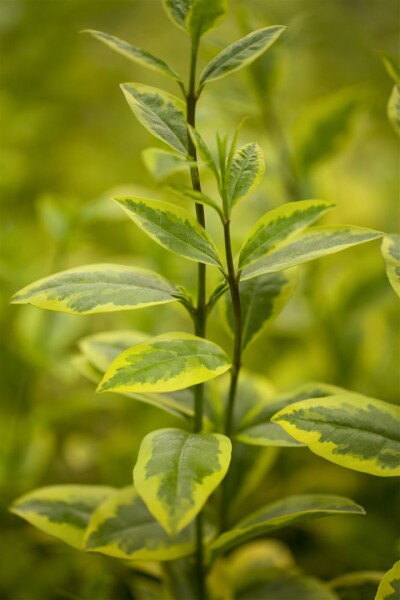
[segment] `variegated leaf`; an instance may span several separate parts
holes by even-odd
[[[365,514],[364,509],[349,499],[343,497],[323,494],[306,494],[287,497],[267,505],[238,522],[232,529],[219,536],[210,546],[211,556],[214,558],[220,555],[250,539],[293,524],[326,516],[349,514]]]
[[[400,85],[400,62],[395,56],[389,53],[383,52],[381,53],[382,59],[388,74],[397,85]]]
[[[392,234],[394,235],[384,236],[381,248],[382,254],[385,260],[387,276],[393,289],[399,297],[400,295],[400,234]]]
[[[153,239],[162,246],[175,253],[191,260],[217,266],[221,265],[217,250],[209,234],[197,222],[195,218],[186,210],[163,201],[132,197],[115,198],[118,203],[132,220]]]
[[[85,485],[69,485],[59,485],[41,488],[28,493],[15,500],[9,510],[24,519],[39,529],[57,538],[78,549],[82,549],[85,532],[92,514],[101,503],[115,493],[115,489],[109,487]]]
[[[138,344],[122,353],[109,367],[98,389],[101,392],[109,391],[126,392],[168,392],[186,388],[217,377],[229,369],[230,365],[224,351],[215,344],[209,341],[190,334],[173,332],[155,337],[146,342]]]
[[[326,398],[304,400],[291,405],[277,413],[271,420],[279,425],[293,438],[305,444],[316,454],[332,462],[354,470],[380,476],[393,476],[400,475],[400,407],[388,403],[348,392]]]
[[[258,221],[247,237],[240,252],[239,267],[241,269],[257,261],[278,247],[283,242],[304,229],[309,225],[318,219],[326,212],[334,206],[326,202],[315,200],[303,201],[287,203],[267,213]]]
[[[242,279],[246,280],[267,273],[277,272],[325,256],[341,251],[353,246],[380,238],[384,234],[370,229],[352,226],[333,226],[331,227],[314,227],[299,233],[295,237],[279,244],[255,262],[245,267],[242,272]]]
[[[102,332],[88,336],[79,341],[79,346],[82,354],[73,358],[73,364],[82,375],[98,385],[101,381],[105,372],[112,362],[125,350],[149,338],[149,336],[140,332],[128,330],[122,331]],[[124,395],[137,401],[154,406],[166,412],[182,418],[187,418],[193,416],[193,395],[188,391],[183,390],[172,395],[152,393],[141,394],[124,392]]]
[[[226,48],[209,63],[202,73],[200,79],[200,85],[202,86],[211,81],[214,81],[238,70],[249,64],[268,49],[278,38],[285,29],[283,26],[272,26],[252,32],[243,38],[232,44]]]
[[[198,131],[189,125],[188,130],[193,142],[197,149],[201,157],[205,163],[213,173],[218,183],[220,180],[220,174],[214,159],[209,149],[201,136]]]
[[[157,138],[163,141],[183,154],[187,155],[188,149],[188,137],[185,113],[185,105],[181,100],[170,94],[161,90],[143,84],[135,83],[123,83],[121,87],[130,107],[141,124],[151,133]]]
[[[25,287],[13,296],[12,302],[18,304],[30,304],[45,309],[75,314],[89,314],[133,309],[176,301],[177,289],[165,278],[153,272],[140,268],[109,264],[94,264],[71,269],[61,272],[39,280]]]
[[[263,378],[252,376],[247,376],[247,380],[243,378],[239,385],[238,396],[240,400],[241,412],[237,421],[235,438],[242,443],[259,446],[278,446],[283,447],[292,446],[303,446],[304,444],[298,441],[291,436],[278,425],[270,421],[271,417],[280,410],[303,399],[316,397],[320,398],[343,392],[343,388],[321,383],[308,383],[290,392],[278,395],[271,392],[265,384]]]
[[[228,175],[227,195],[228,205],[232,207],[254,191],[262,181],[265,169],[264,156],[261,147],[255,143],[250,143],[237,149],[232,158]]]
[[[393,568],[388,571],[384,576],[379,586],[375,600],[398,600],[400,597],[400,560],[394,564]]]
[[[158,561],[173,560],[193,553],[194,547],[194,532],[193,527],[187,527],[175,537],[169,536],[155,518],[151,514],[133,486],[130,486],[117,491],[113,496],[101,504],[93,514],[88,525],[84,542],[85,549],[121,559]]]
[[[180,76],[163,60],[157,57],[145,50],[134,46],[112,35],[100,31],[88,29],[83,32],[88,33],[89,34],[120,54],[132,61],[153,70],[161,73],[177,81],[181,81]]]
[[[193,0],[163,0],[163,4],[166,11],[168,15],[175,24],[179,27],[185,30],[185,21],[188,13],[192,4]]]
[[[240,282],[240,293],[242,320],[242,347],[245,348],[260,335],[267,325],[273,321],[285,306],[293,293],[297,280],[297,272],[292,270],[280,273],[267,274],[247,281]],[[229,331],[234,335],[234,319],[231,296],[226,294],[223,301],[223,309],[225,318]]]
[[[219,434],[191,433],[173,428],[154,431],[146,436],[142,442],[134,472],[134,484],[150,511],[169,534],[175,535],[194,519],[208,498],[224,477],[229,466],[231,455],[231,443],[228,437]]]
[[[197,203],[212,207],[223,219],[223,213],[220,207],[215,200],[201,192],[198,191],[188,186],[181,186],[175,185],[166,189],[169,189],[183,198],[188,199],[196,203]]]

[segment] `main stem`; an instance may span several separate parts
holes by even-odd
[[[204,338],[206,334],[206,266],[202,263],[198,263],[198,272],[197,303],[195,317],[195,335]],[[196,93],[196,70],[198,50],[198,41],[192,42],[189,86],[186,98],[187,124],[195,128],[196,116],[196,108],[198,97]],[[205,600],[206,596],[203,539],[203,515],[201,511],[196,518],[196,572],[199,600]],[[195,406],[194,425],[194,433],[201,432],[202,428],[204,405],[204,385],[200,384],[194,387],[194,402]],[[191,165],[190,170],[193,190],[201,192],[201,185],[199,171],[197,165]],[[195,203],[197,221],[205,229],[205,216],[203,204]],[[195,162],[197,158],[197,152],[189,134],[188,137],[188,148],[191,159]]]

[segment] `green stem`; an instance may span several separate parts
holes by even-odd
[[[198,263],[198,272],[197,303],[195,314],[195,334],[200,337],[206,337],[206,318],[207,314],[206,303],[206,266],[202,263]],[[206,596],[203,538],[203,515],[201,511],[196,518],[196,571],[198,595],[199,600],[205,600]],[[186,98],[187,122],[190,126],[195,127],[196,119],[196,108],[198,97],[196,93],[196,70],[198,50],[198,41],[192,43],[189,85]],[[194,389],[195,414],[194,419],[194,432],[201,432],[203,423],[204,401],[204,385],[199,383]],[[190,170],[193,190],[201,192],[201,185],[199,171],[197,165],[191,165]],[[205,213],[203,204],[195,203],[197,221],[205,229]],[[188,133],[188,149],[191,160],[195,162],[197,158],[196,148]]]
[[[232,249],[230,231],[230,220],[224,221],[224,234],[225,250],[228,273],[228,282],[230,290],[234,320],[234,345],[230,385],[228,395],[225,417],[225,432],[226,436],[231,437],[232,433],[234,410],[242,358],[242,322],[241,307],[239,287],[239,279],[235,271]],[[227,523],[229,500],[229,480],[225,478],[222,485],[220,524],[221,532],[227,528]]]

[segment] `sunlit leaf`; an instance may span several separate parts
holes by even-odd
[[[278,395],[272,393],[266,387],[263,379],[249,374],[246,379],[239,384],[238,397],[243,406],[240,417],[237,421],[235,438],[246,444],[271,447],[275,446],[284,447],[305,445],[291,436],[276,423],[270,421],[273,415],[284,408],[303,399],[328,397],[343,392],[342,388],[322,383],[309,383],[301,386],[289,392]]]
[[[240,269],[251,264],[277,248],[284,241],[291,238],[296,233],[301,231],[318,219],[334,206],[329,203],[316,200],[303,201],[286,203],[279,207],[266,213],[255,225],[248,235],[244,243],[240,252],[239,265]]]
[[[227,190],[227,198],[229,206],[233,207],[238,202],[253,192],[259,185],[263,177],[265,168],[263,151],[257,143],[250,143],[239,148],[234,154],[227,177],[228,181]]]
[[[186,29],[185,25],[185,21],[188,13],[192,4],[193,0],[163,0],[163,4],[166,11],[168,15],[175,24],[182,29]]]
[[[253,61],[270,47],[278,38],[285,29],[283,26],[274,26],[258,30],[251,33],[226,48],[209,63],[202,73],[200,79],[200,85],[203,86],[206,82],[214,81],[240,69]]]
[[[400,234],[394,234],[389,236],[384,236],[381,247],[382,254],[384,258],[386,266],[386,272],[392,287],[398,296],[400,296]]]
[[[141,124],[151,133],[157,138],[163,141],[183,154],[187,155],[188,147],[187,130],[185,112],[185,106],[182,101],[174,96],[156,88],[137,83],[123,83],[121,87],[130,107]]]
[[[76,548],[82,549],[85,532],[91,516],[99,504],[114,494],[116,489],[108,487],[85,485],[74,485],[58,485],[37,489],[15,500],[9,510],[24,519],[39,529],[59,539]]]
[[[115,198],[116,200],[134,222],[153,239],[168,250],[194,261],[217,266],[221,264],[216,247],[208,233],[197,222],[194,216],[184,209],[163,201],[132,197]]]
[[[88,29],[83,32],[88,33],[115,51],[136,63],[163,74],[175,80],[180,81],[180,76],[163,60],[157,57],[145,50],[134,46],[114,36],[100,31]]]
[[[156,273],[140,268],[109,264],[94,264],[67,270],[36,281],[22,289],[14,295],[11,301],[16,304],[30,304],[45,309],[76,314],[89,314],[133,309],[176,301],[177,289],[167,280]]]
[[[169,428],[155,431],[147,435],[142,442],[134,472],[134,484],[150,511],[170,534],[174,535],[194,519],[208,498],[224,477],[228,469],[231,456],[231,443],[229,438],[220,434],[190,433],[182,430]]]
[[[295,237],[285,241],[268,251],[257,261],[245,267],[242,272],[242,279],[246,280],[263,274],[276,272],[325,256],[335,253],[353,246],[380,238],[383,234],[372,229],[343,225],[344,226],[321,227],[314,227],[299,233]]]
[[[393,476],[400,475],[400,407],[360,395],[349,392],[325,398],[304,400],[291,405],[277,413],[271,420],[279,425],[293,438],[305,444],[316,454],[332,462],[351,469],[379,476]]]
[[[221,534],[210,546],[211,556],[215,557],[253,538],[299,522],[327,516],[349,514],[364,514],[364,509],[349,499],[337,496],[322,494],[305,494],[285,498],[269,504],[238,522],[231,530]]]
[[[400,596],[400,560],[394,564],[393,568],[388,571],[384,576],[379,586],[375,600],[397,600]]]
[[[117,558],[136,560],[173,560],[193,553],[194,547],[194,534],[193,527],[188,527],[172,539],[149,511],[133,486],[120,489],[110,498],[101,504],[92,515],[86,532],[84,545],[85,549]]]
[[[174,332],[158,336],[147,341],[136,345],[122,353],[109,367],[97,391],[138,392],[167,392],[182,389],[214,378],[228,370],[230,366],[226,355],[220,347],[207,340],[185,333],[178,333]]]
[[[101,381],[105,372],[113,361],[124,351],[136,344],[140,343],[149,338],[146,334],[132,330],[103,332],[88,336],[79,341],[79,347],[83,355],[73,356],[73,364],[82,375],[98,385]],[[193,415],[193,394],[189,391],[180,391],[173,394],[164,394],[150,393],[142,394],[125,392],[124,395],[136,401],[151,405],[180,418],[186,418]]]
[[[297,281],[296,271],[285,271],[287,272],[269,274],[245,281],[240,282],[240,293],[242,320],[242,345],[243,349],[249,345],[282,310],[290,298],[292,294]],[[224,295],[223,309],[226,321],[230,332],[234,334],[234,317],[231,298],[229,294]]]

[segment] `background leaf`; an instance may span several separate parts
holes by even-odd
[[[242,346],[244,350],[265,328],[275,317],[277,317],[290,298],[294,290],[297,280],[297,271],[287,271],[281,273],[264,275],[247,281],[240,282],[240,294],[242,318]],[[230,332],[233,336],[234,330],[234,319],[232,305],[232,301],[230,295],[226,294],[223,300],[223,307],[224,315]]]
[[[400,408],[391,404],[349,392],[327,398],[304,400],[287,407],[276,414],[271,420],[284,428],[286,432],[297,440],[306,444],[316,454],[332,462],[354,470],[380,476],[393,476],[400,475]]]
[[[65,312],[73,314],[89,314],[133,309],[176,301],[177,290],[167,279],[153,272],[140,268],[109,264],[94,264],[67,270],[39,280],[27,286],[15,294],[12,298],[12,303],[19,304],[29,304],[50,310]]]
[[[386,272],[392,287],[398,296],[400,296],[400,234],[393,234],[388,236],[384,236],[381,247],[382,254],[384,258],[386,266]]]
[[[122,353],[111,365],[107,371],[97,391],[140,392],[167,392],[182,389],[214,378],[228,370],[230,365],[223,350],[211,342],[186,333],[173,333],[157,336],[146,342],[138,344]]]
[[[218,434],[193,434],[177,429],[162,429],[148,434],[142,442],[134,472],[134,484],[152,514],[170,534],[174,535],[194,519],[208,498],[224,477],[228,469],[231,455],[231,443],[228,437]]]

